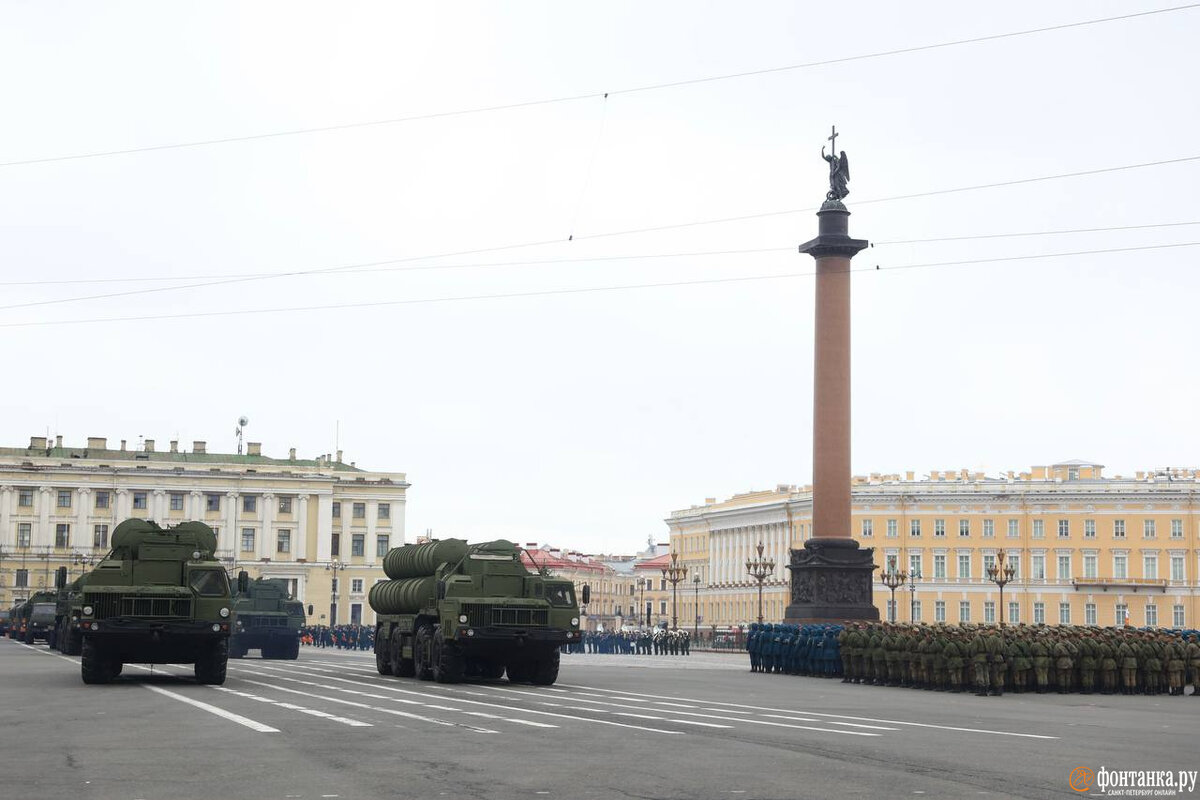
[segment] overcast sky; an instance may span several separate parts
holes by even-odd
[[[854,259],[854,471],[972,468],[994,472],[1081,457],[1108,465],[1108,473],[1197,464],[1196,246],[907,269],[913,265],[1200,242],[1200,160],[908,199],[888,198],[1198,156],[1199,8],[828,65],[768,70],[1168,8],[1154,2],[524,3],[393,4],[205,3],[1,3],[0,16],[0,341],[7,365],[0,403],[0,443],[19,446],[48,431],[79,447],[88,437],[208,440],[210,450],[233,452],[236,417],[249,415],[248,437],[274,456],[333,452],[337,427],[347,462],[409,475],[408,533],[546,542],[591,551],[628,552],[667,534],[662,518],[705,498],[811,480],[812,260],[795,249],[813,234],[828,172],[819,152],[835,123],[851,166],[851,234],[880,243]],[[1132,230],[895,244],[891,241],[1153,225]],[[160,150],[159,146],[351,125],[330,130]],[[753,71],[759,74],[630,92],[634,89]],[[337,272],[240,280],[232,278],[333,269]],[[141,148],[146,151],[66,160],[47,159]]]

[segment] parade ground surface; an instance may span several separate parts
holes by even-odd
[[[197,686],[188,666],[129,666],[112,686],[82,685],[78,659],[4,639],[0,641],[0,739],[6,767],[0,796],[14,800],[196,800],[204,798],[295,800],[374,800],[378,798],[869,798],[1074,797],[1100,794],[1094,776],[1105,770],[1194,770],[1200,767],[1200,697],[1005,694],[1002,698],[841,684],[839,680],[751,674],[744,654],[698,653],[688,656],[565,655],[558,685],[551,687],[518,686],[502,681],[448,686],[377,675],[372,654],[303,647],[298,661],[233,660],[224,687]]]

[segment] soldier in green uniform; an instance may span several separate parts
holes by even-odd
[[[962,634],[956,631],[950,631],[943,649],[950,686],[950,691],[959,694],[962,690],[963,671],[966,661],[966,642]]]
[[[1055,665],[1057,692],[1061,694],[1066,693],[1070,690],[1072,673],[1074,666],[1074,659],[1072,653],[1072,648],[1068,645],[1065,633],[1060,633],[1055,636],[1052,653]]]
[[[1002,696],[1003,692],[1006,673],[1006,643],[1002,630],[998,627],[985,632],[985,648],[988,659],[988,670],[990,682],[990,693],[995,696]]]
[[[932,638],[932,642],[929,648],[933,655],[934,679],[934,684],[936,691],[946,691],[948,684],[948,664],[945,652],[945,648],[949,640],[945,627],[940,625]]]
[[[1028,630],[1020,625],[1015,634],[1009,639],[1008,648],[1008,662],[1011,676],[1013,691],[1020,693],[1027,691],[1029,671],[1032,667],[1032,658]]]
[[[1101,677],[1101,693],[1109,695],[1113,694],[1117,684],[1117,647],[1114,638],[1106,632],[1101,635],[1097,642],[1097,656]]]
[[[1191,674],[1191,680],[1193,687],[1192,697],[1200,697],[1200,641],[1194,632],[1188,638],[1188,643],[1185,650],[1186,654],[1186,658]]]
[[[1095,672],[1098,664],[1097,659],[1099,651],[1096,638],[1091,632],[1079,632],[1078,643],[1080,674],[1080,692],[1084,694],[1090,694],[1094,692],[1095,678]]]
[[[1160,678],[1163,667],[1162,652],[1159,643],[1151,632],[1147,632],[1144,637],[1143,647],[1146,654],[1145,673],[1146,671],[1145,688],[1146,694],[1161,694],[1161,687]]]
[[[1116,658],[1121,669],[1122,687],[1122,694],[1134,694],[1137,690],[1137,683],[1138,665],[1137,650],[1131,636],[1124,632],[1120,636]]]
[[[968,644],[968,653],[970,657],[973,671],[975,690],[976,696],[987,696],[989,681],[989,668],[988,663],[989,657],[984,630],[980,629],[975,631]]]
[[[1049,689],[1049,672],[1051,661],[1051,649],[1052,645],[1049,634],[1048,629],[1040,628],[1034,636],[1031,645],[1032,662],[1037,686],[1036,693],[1046,693]]]
[[[1181,640],[1164,633],[1163,638],[1165,668],[1167,672],[1167,680],[1170,696],[1183,696],[1183,682],[1186,654],[1185,647]]]

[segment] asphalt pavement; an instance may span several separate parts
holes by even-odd
[[[515,685],[503,680],[449,686],[377,675],[372,654],[305,647],[298,661],[233,660],[224,687],[197,686],[189,666],[129,666],[112,686],[84,686],[76,658],[2,639],[0,645],[0,797],[16,800],[226,800],[373,800],[377,798],[842,798],[1079,797],[1067,784],[1074,769],[1179,770],[1200,768],[1200,698],[1008,694],[1002,698],[851,685],[827,679],[751,674],[742,654],[698,653],[690,656],[566,655],[555,687]]]

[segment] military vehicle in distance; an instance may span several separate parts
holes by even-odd
[[[83,590],[88,578],[87,572],[70,583],[66,583],[66,567],[59,567],[62,577],[56,580],[56,585],[61,584],[56,596],[55,634],[47,641],[51,649],[56,649],[67,655],[80,655],[82,647],[82,632],[79,627],[83,604]]]
[[[264,659],[282,659],[293,660],[298,657],[300,631],[306,621],[303,605],[289,596],[287,580],[260,578],[251,582],[243,571],[239,576],[239,586],[244,580],[248,586],[245,592],[239,590],[234,597],[234,626],[229,646],[229,655],[233,658],[243,658],[251,649],[259,649]]]
[[[504,539],[472,546],[457,538],[392,548],[383,559],[384,572],[392,580],[378,582],[371,588],[368,600],[377,615],[375,648],[378,673],[451,683],[468,678],[496,679],[507,673],[510,681],[549,685],[558,679],[560,645],[579,640],[579,609],[572,582],[530,572],[521,561],[521,548]],[[590,589],[583,587],[583,603],[588,602]]]
[[[23,637],[23,631],[21,628],[24,600],[14,604],[10,609],[8,613],[8,621],[5,634],[9,639],[17,639]]]
[[[217,685],[225,682],[233,601],[228,576],[214,555],[217,542],[213,529],[200,522],[186,522],[166,529],[149,520],[129,519],[120,523],[112,533],[111,550],[89,575],[83,589],[78,628],[82,635],[82,678],[85,684],[106,684],[119,675],[124,663],[193,663],[197,682]]]
[[[32,644],[36,638],[46,639],[45,623],[46,619],[46,604],[53,604],[55,597],[55,592],[42,590],[34,593],[26,600],[13,606],[9,633],[10,637],[28,644]],[[35,621],[34,615],[35,609],[39,613]]]

